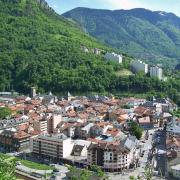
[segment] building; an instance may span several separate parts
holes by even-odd
[[[122,63],[123,57],[122,55],[119,55],[113,52],[114,53],[110,53],[108,51],[105,55],[105,59],[109,61],[114,61],[120,63]]]
[[[37,120],[33,122],[33,126],[34,130],[39,132],[42,133],[47,133],[47,120],[45,119],[39,119],[41,120]]]
[[[163,72],[162,68],[156,66],[152,66],[151,68],[150,66],[150,77],[154,77],[159,79],[160,80],[164,79],[163,78]]]
[[[180,179],[180,164],[176,164],[178,165],[171,166],[171,170],[173,177],[178,178],[176,179]]]
[[[31,148],[33,153],[44,157],[48,157],[54,159],[59,160],[63,158],[65,158],[71,155],[71,154],[74,144],[71,139],[66,137],[64,134],[49,135],[45,134],[47,135],[40,135],[33,139],[32,140],[32,146]]]
[[[80,133],[80,139],[87,139],[90,135],[91,126],[92,127],[95,125],[92,123],[90,123],[88,124],[84,127],[81,128]]]
[[[80,162],[86,164],[87,162],[87,149],[91,143],[90,141],[80,140],[73,140],[70,138],[66,138],[68,137],[63,134],[47,135],[48,134],[44,135],[40,135],[32,139],[31,145],[31,149],[33,153],[42,157],[50,159],[57,161],[62,160],[67,160],[68,162],[72,162],[72,161],[76,162]]]
[[[100,167],[106,171],[111,172],[116,172],[121,171],[125,169],[129,169],[131,165],[133,165],[138,157],[136,153],[137,140],[133,138],[127,138],[124,142],[112,141],[112,137],[104,135],[103,134],[103,139],[100,140],[96,139],[96,144],[94,141],[88,148],[88,155],[87,159],[88,163],[89,166],[93,164],[100,166]]]
[[[23,116],[20,118],[16,119],[14,118],[6,120],[1,120],[0,123],[0,130],[2,130],[5,129],[3,130],[10,128],[15,127],[15,128],[19,126],[20,125],[28,124],[28,117],[27,116]]]
[[[138,73],[138,72],[142,72],[146,74],[148,73],[148,64],[145,63],[139,60],[134,60],[131,65],[132,67],[133,72]]]
[[[173,121],[167,123],[166,132],[167,130],[167,135],[173,135],[180,136],[180,123],[175,119],[171,120]]]
[[[60,114],[53,114],[52,117],[49,118],[47,122],[47,129],[49,134],[53,133],[55,129],[56,129],[58,124],[62,122],[62,115]]]
[[[10,128],[12,129],[2,130],[0,133],[0,147],[1,147],[8,152],[16,151],[20,151],[25,149],[28,148],[29,148],[30,144],[30,135],[27,133],[23,131],[16,131],[18,130],[14,128]]]
[[[108,111],[108,115],[109,121],[119,121],[120,122],[124,120],[128,119],[128,115],[126,111],[124,109],[118,108],[116,109],[112,109]]]
[[[154,125],[152,121],[151,121],[149,116],[145,117],[143,117],[138,119],[138,122],[141,128],[143,128],[145,130],[153,129]]]
[[[97,48],[95,48],[92,50],[94,54],[99,55],[100,55],[102,50]]]
[[[180,137],[169,136],[168,138],[167,136],[166,143],[166,147],[167,151],[173,151],[180,152]]]

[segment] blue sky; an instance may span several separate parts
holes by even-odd
[[[87,7],[91,8],[108,9],[113,9],[111,10],[118,9],[130,9],[140,7],[140,8],[144,8],[152,10],[159,10],[168,12],[172,12],[179,16],[180,16],[180,0],[46,0],[49,4],[57,13],[61,14],[76,7]]]

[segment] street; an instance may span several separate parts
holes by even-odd
[[[155,138],[154,140],[156,144],[156,157],[157,165],[156,169],[159,173],[160,176],[165,176],[167,171],[166,154],[166,132],[164,130],[160,130],[155,133]]]

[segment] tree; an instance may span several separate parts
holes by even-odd
[[[80,176],[80,180],[87,180],[91,178],[89,177],[93,174],[91,172],[85,169],[81,170]]]
[[[136,178],[134,176],[130,176],[129,179],[132,180],[136,180]]]
[[[141,138],[143,133],[143,129],[138,125],[138,123],[131,120],[128,125],[129,127],[130,133],[135,136],[136,136],[137,139],[140,139]]]
[[[71,180],[78,180],[78,179],[82,180],[86,180],[90,179],[90,178],[92,174],[92,172],[87,169],[79,169],[74,166],[68,166],[68,168],[70,172],[70,173],[72,176],[71,175]]]
[[[91,165],[90,168],[90,170],[96,173],[97,173],[98,177],[103,177],[105,175],[101,168],[99,166],[95,165]]]
[[[0,180],[13,180],[17,179],[15,177],[15,160],[9,160],[8,158],[4,158],[4,157],[0,155]]]
[[[4,119],[9,116],[10,116],[12,112],[9,108],[5,107],[1,107],[3,108],[0,108],[0,119]]]
[[[152,167],[148,166],[147,167],[146,165],[144,174],[146,179],[147,180],[151,180],[153,176],[153,171]]]

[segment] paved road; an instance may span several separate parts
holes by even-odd
[[[167,171],[166,152],[166,132],[162,130],[160,131],[156,132],[160,135],[156,136],[157,143],[156,146],[157,151],[156,149],[157,153],[156,154],[157,166],[156,170],[158,171],[161,176],[162,173],[162,176],[165,176]]]

